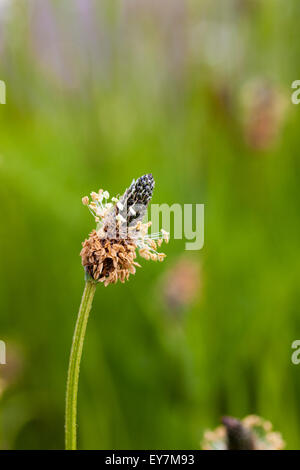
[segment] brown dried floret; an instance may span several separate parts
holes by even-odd
[[[83,247],[80,254],[82,260],[82,264],[89,276],[90,276],[97,282],[103,282],[105,286],[112,283],[116,283],[119,279],[122,283],[128,280],[130,274],[135,274],[136,266],[141,266],[136,262],[134,261],[136,257],[136,246],[131,239],[118,239],[100,238],[95,230],[93,230],[88,239],[85,240],[82,245]]]

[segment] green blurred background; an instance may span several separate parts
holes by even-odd
[[[291,83],[300,77],[299,0],[170,0],[77,1],[0,0],[0,79],[7,83],[6,105],[0,104],[0,173],[1,245],[0,288],[1,298],[0,337],[7,345],[7,365],[0,365],[0,447],[4,449],[64,448],[64,405],[66,374],[74,324],[85,280],[79,256],[81,243],[94,226],[93,219],[81,202],[81,197],[101,187],[113,194],[122,192],[134,178],[151,171],[156,181],[153,203],[205,203],[205,245],[201,251],[185,251],[185,240],[172,240],[164,249],[168,256],[163,264],[142,261],[143,268],[124,285],[98,287],[87,333],[80,378],[79,403],[79,448],[120,449],[176,449],[199,448],[203,430],[218,425],[223,414],[239,417],[254,413],[271,420],[291,448],[300,448],[300,366],[291,364],[291,342],[300,337],[299,160],[300,107],[291,104]]]

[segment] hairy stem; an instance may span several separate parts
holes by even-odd
[[[80,364],[87,323],[92,304],[96,286],[95,282],[87,281],[86,282],[79,310],[75,328],[70,356],[67,382],[65,420],[65,446],[67,450],[76,450],[76,444],[77,426],[76,422],[77,410],[77,399],[78,387]]]

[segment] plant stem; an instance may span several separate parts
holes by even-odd
[[[65,420],[65,444],[66,450],[76,450],[76,444],[77,426],[76,422],[77,410],[77,397],[79,376],[80,364],[88,317],[91,309],[96,287],[95,282],[90,281],[86,281],[84,290],[79,310],[75,328],[70,356],[67,382]]]

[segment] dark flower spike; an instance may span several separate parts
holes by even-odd
[[[120,202],[124,207],[123,211],[120,211],[121,215],[126,219],[128,224],[130,224],[134,221],[142,220],[146,212],[149,203],[152,197],[155,184],[152,174],[146,174],[138,179],[137,181],[133,180],[129,188],[125,192],[123,196],[121,197]]]
[[[254,438],[252,432],[248,429],[244,427],[242,423],[238,419],[231,417],[223,417],[222,422],[226,428],[227,438],[227,446],[228,450],[254,450],[255,446],[254,445]]]

